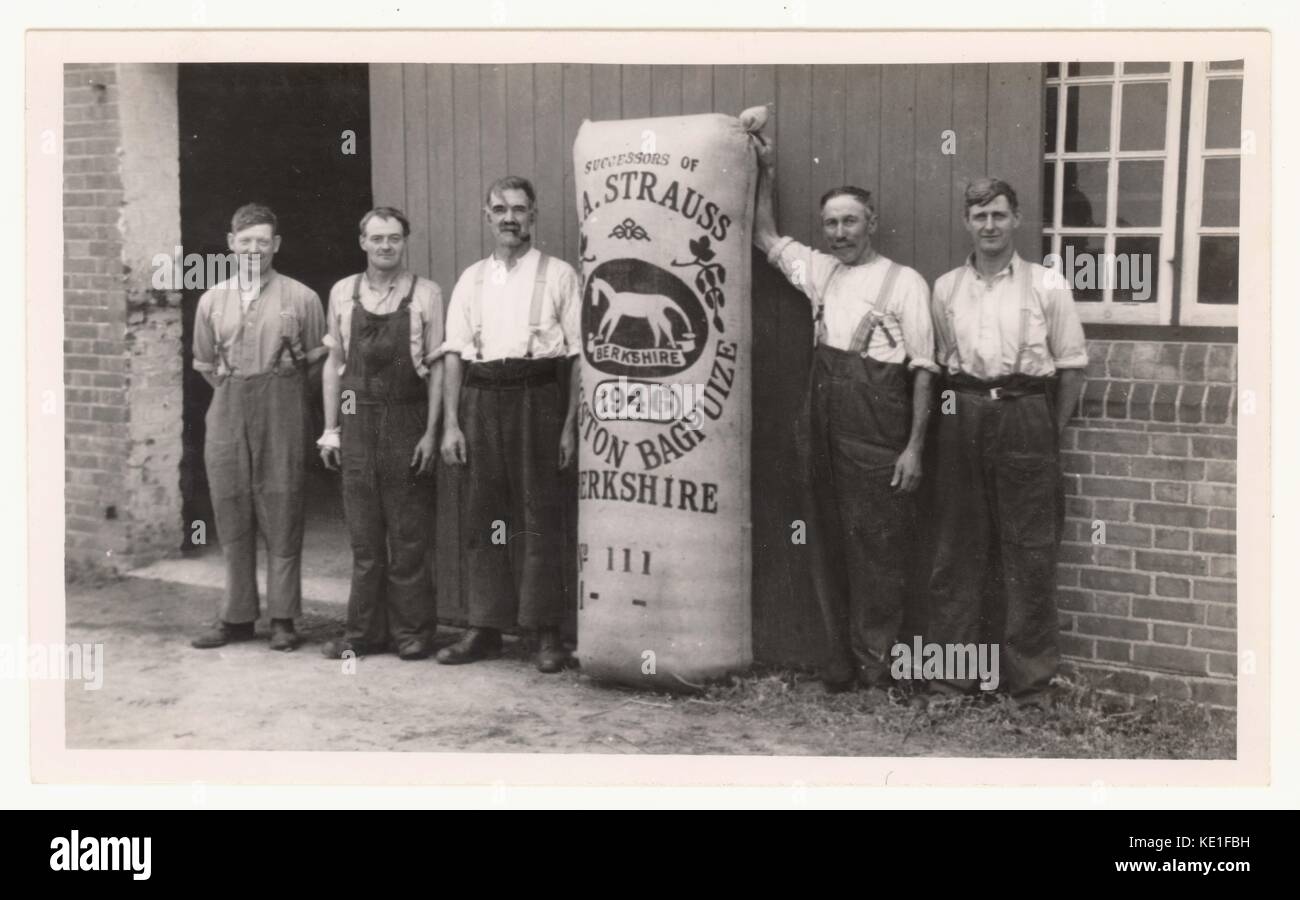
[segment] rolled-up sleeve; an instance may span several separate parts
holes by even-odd
[[[1088,364],[1086,341],[1070,288],[1048,289],[1044,294],[1044,314],[1047,321],[1048,348],[1056,369],[1077,368],[1086,368]]]
[[[924,279],[916,271],[908,269],[892,301],[894,318],[900,323],[904,344],[909,360],[909,368],[920,368],[935,373],[940,370],[934,359],[935,342],[933,321],[931,316],[929,290]]]
[[[567,356],[576,356],[581,352],[582,346],[580,319],[581,297],[579,281],[576,271],[566,263],[561,269],[555,285],[558,291],[557,302],[557,316],[564,335]]]
[[[472,325],[470,319],[470,295],[473,290],[473,274],[475,266],[470,266],[460,277],[454,287],[447,311],[444,341],[440,353],[455,353],[463,357],[472,353]]]
[[[445,333],[443,300],[440,287],[433,281],[421,280],[417,298],[421,314],[421,325],[419,333],[412,333],[412,352],[418,374],[423,377],[428,373],[429,369],[446,351],[444,340]]]
[[[940,369],[951,369],[951,363],[956,347],[956,337],[949,328],[948,309],[951,303],[951,295],[954,285],[955,276],[953,272],[947,272],[936,280],[932,294],[930,308],[935,340],[935,352],[934,361]]]
[[[195,315],[192,348],[192,368],[200,372],[213,372],[217,370],[217,360],[216,337],[212,329],[211,314],[211,305],[214,297],[211,292],[205,292],[198,302]]]
[[[314,291],[308,290],[303,299],[301,338],[304,352],[309,354],[323,346],[323,340],[326,330],[325,318],[322,304],[318,294]]]
[[[834,268],[839,261],[827,254],[821,253],[791,237],[781,237],[767,255],[768,262],[780,270],[791,284],[814,303],[823,295]]]

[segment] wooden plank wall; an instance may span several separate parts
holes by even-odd
[[[573,263],[578,247],[571,148],[582,120],[719,112],[734,114],[748,106],[773,102],[777,114],[768,128],[778,141],[778,218],[782,232],[819,246],[817,199],[826,188],[848,182],[873,191],[881,221],[875,240],[882,253],[919,270],[931,282],[969,252],[960,221],[964,183],[987,172],[1010,180],[1018,190],[1025,221],[1017,242],[1022,255],[1036,255],[1039,247],[1043,94],[1041,66],[1034,64],[683,66],[556,64],[471,65],[374,64],[370,78],[375,203],[401,206],[412,220],[411,266],[450,292],[458,273],[491,250],[480,207],[486,182],[507,172],[532,178],[539,192],[538,246]],[[809,594],[803,556],[789,542],[790,522],[799,517],[799,499],[789,476],[793,450],[789,425],[802,396],[811,339],[807,312],[798,295],[756,255],[754,289],[754,610],[755,648],[759,660],[815,663],[820,647],[818,616]],[[465,606],[459,527],[460,485],[445,467],[440,476],[436,552],[440,618],[463,621]]]

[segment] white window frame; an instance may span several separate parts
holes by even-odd
[[[1051,238],[1051,252],[1060,255],[1062,235],[1104,235],[1103,254],[1114,255],[1116,235],[1158,236],[1159,286],[1155,302],[1115,302],[1112,287],[1105,287],[1101,302],[1076,301],[1075,307],[1084,323],[1133,324],[1170,324],[1176,268],[1179,147],[1184,61],[1170,60],[1168,72],[1123,74],[1123,61],[1116,61],[1111,75],[1068,75],[1069,61],[1059,61],[1058,76],[1045,79],[1045,87],[1057,87],[1057,128],[1055,149],[1043,157],[1053,165],[1053,221],[1043,229],[1043,235]],[[1145,82],[1167,84],[1165,145],[1163,151],[1119,151],[1124,84]],[[1164,160],[1160,226],[1116,227],[1119,164],[1121,160]],[[1077,161],[1107,161],[1107,222],[1103,228],[1062,227],[1064,164]],[[1066,153],[1064,148],[1069,87],[1106,84],[1112,88],[1109,145],[1106,150]]]
[[[1244,68],[1210,70],[1208,62],[1201,61],[1192,64],[1187,167],[1187,193],[1182,241],[1183,251],[1180,314],[1180,324],[1202,326],[1237,326],[1240,301],[1241,226],[1202,226],[1204,161],[1208,158],[1242,158],[1241,144],[1231,148],[1204,149],[1207,118],[1208,90],[1213,80],[1244,80]],[[1200,237],[1206,235],[1236,235],[1239,247],[1238,304],[1216,304],[1200,303],[1198,290]]]

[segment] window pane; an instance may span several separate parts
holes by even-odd
[[[1114,62],[1070,62],[1066,73],[1071,76],[1109,75],[1114,73]]]
[[[1069,86],[1067,93],[1067,103],[1065,133],[1065,151],[1070,152],[1109,151],[1110,145],[1111,85]]]
[[[1200,238],[1198,274],[1198,298],[1199,303],[1222,304],[1238,304],[1238,265],[1239,245],[1237,236],[1206,235]]]
[[[1240,70],[1244,69],[1244,60],[1236,60],[1212,61],[1209,64],[1209,69],[1214,70]]]
[[[1060,74],[1060,66],[1058,62],[1045,63],[1045,78],[1058,78]]]
[[[1169,72],[1170,62],[1125,62],[1122,70],[1126,74],[1145,74]]]
[[[1210,149],[1239,148],[1241,140],[1241,107],[1243,82],[1239,79],[1231,79],[1216,79],[1209,82],[1206,112],[1206,125],[1205,148]]]
[[[1053,238],[1051,235],[1042,235],[1041,240],[1041,255],[1040,260],[1045,260],[1051,254]]]
[[[1063,235],[1061,239],[1061,249],[1063,274],[1070,283],[1075,301],[1092,302],[1099,302],[1103,300],[1103,293],[1101,277],[1097,267],[1103,255],[1105,238],[1100,235],[1081,236],[1077,235]]]
[[[1049,153],[1056,153],[1058,113],[1058,87],[1052,86],[1046,89],[1046,99],[1044,125],[1044,152]]]
[[[1209,227],[1234,227],[1239,225],[1240,158],[1210,158],[1204,160],[1203,199],[1201,225]]]
[[[1124,235],[1115,237],[1116,256],[1113,275],[1114,288],[1112,298],[1116,302],[1137,302],[1156,303],[1158,293],[1160,268],[1159,261],[1160,236],[1143,236]]]
[[[1120,150],[1163,150],[1165,145],[1167,94],[1167,85],[1163,83],[1131,83],[1123,86]]]
[[[1106,224],[1107,208],[1107,163],[1103,161],[1090,162],[1068,162],[1064,164],[1064,179],[1062,199],[1062,225],[1069,227],[1102,227]]]
[[[1055,174],[1055,162],[1048,162],[1044,165],[1043,176],[1043,221],[1047,227],[1055,227],[1055,192],[1054,188]]]
[[[1119,161],[1119,176],[1116,225],[1122,227],[1160,226],[1162,222],[1163,161],[1144,161]]]

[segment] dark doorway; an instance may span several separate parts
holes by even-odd
[[[253,201],[269,204],[278,216],[283,242],[275,267],[313,288],[325,303],[331,285],[360,266],[355,224],[372,203],[368,66],[364,65],[320,64],[182,64],[178,74],[182,240],[185,253],[225,253],[230,216],[242,204]],[[184,449],[181,471],[184,522],[204,521],[212,529],[211,508],[203,465],[204,417],[211,398],[211,387],[190,367],[194,313],[202,289],[184,293]],[[319,425],[319,377],[312,409]],[[188,548],[192,535],[187,523],[183,546]],[[351,147],[346,132],[355,135]]]

